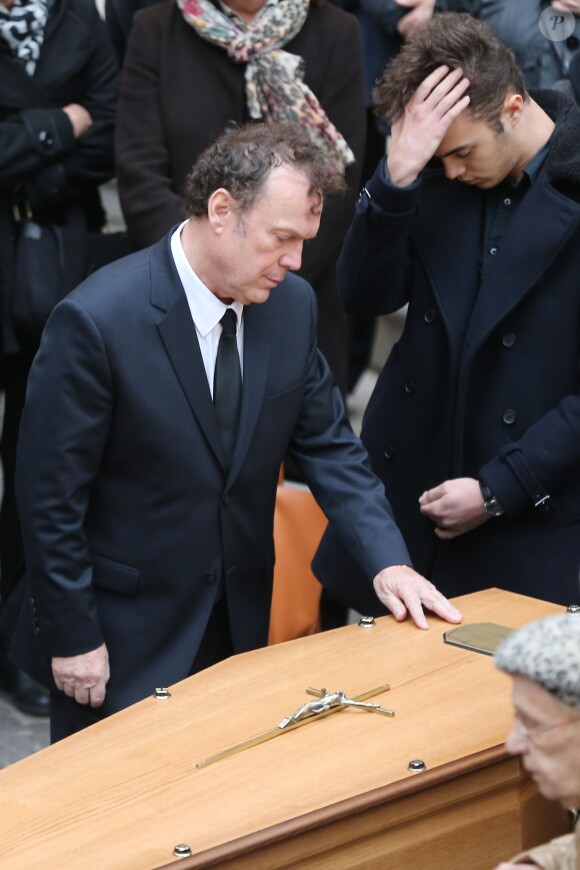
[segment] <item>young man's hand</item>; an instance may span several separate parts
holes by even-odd
[[[387,164],[391,180],[396,186],[408,186],[413,182],[435,153],[452,123],[469,104],[469,96],[465,94],[470,82],[463,74],[461,69],[449,70],[448,66],[440,66],[423,81],[406,106],[403,115],[391,125],[391,146],[387,160]]]
[[[580,0],[552,0],[551,6],[554,10],[562,12],[568,12],[572,13],[576,15],[580,15]]]
[[[435,533],[441,540],[449,540],[475,528],[488,521],[490,517],[485,510],[484,501],[478,481],[472,478],[459,478],[446,481],[434,488],[423,493],[419,499],[420,510],[436,524]]]

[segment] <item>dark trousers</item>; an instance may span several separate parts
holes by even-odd
[[[199,648],[189,672],[190,676],[199,672],[233,655],[233,648],[226,597],[222,595],[220,599],[215,603]]]
[[[214,606],[202,640],[189,672],[190,676],[227,658],[233,654],[233,648],[226,599],[223,595]],[[50,719],[50,731],[51,743],[54,743],[83,729],[105,718],[100,709],[78,703],[61,692],[52,692],[51,696]]]
[[[24,551],[16,501],[14,484],[18,433],[25,400],[27,379],[36,350],[36,342],[25,352],[1,357],[1,374],[4,391],[4,414],[0,447],[3,477],[3,492],[0,513],[0,605],[6,603],[9,593],[24,570]],[[2,611],[2,623],[0,627],[0,656],[6,653],[18,609],[14,607],[5,607]],[[7,667],[0,657],[0,679],[10,682],[9,673],[13,666]]]
[[[0,540],[1,594],[6,596],[13,582],[23,567],[23,546],[16,501],[14,484],[18,435],[22,413],[24,407],[27,381],[36,350],[36,344],[30,351],[12,355],[5,355],[2,360],[5,399],[4,416],[0,449],[4,479],[4,487],[0,517]]]

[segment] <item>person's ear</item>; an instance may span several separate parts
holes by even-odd
[[[523,96],[510,90],[504,99],[503,112],[508,124],[515,126],[519,121],[522,115],[524,106]]]
[[[232,213],[234,201],[230,193],[224,188],[220,188],[212,193],[208,201],[208,218],[210,226],[217,235],[222,235],[226,226],[228,219]]]

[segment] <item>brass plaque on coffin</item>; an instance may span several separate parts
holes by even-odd
[[[502,642],[512,633],[514,629],[493,623],[476,623],[459,626],[460,627],[444,632],[444,642],[448,644],[489,655],[493,655]]]

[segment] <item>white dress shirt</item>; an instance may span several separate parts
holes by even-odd
[[[187,221],[184,221],[175,231],[171,238],[171,251],[175,265],[186,295],[192,318],[194,323],[211,394],[213,399],[213,388],[215,365],[219,341],[222,330],[220,321],[228,307],[235,311],[237,322],[237,342],[241,371],[243,376],[243,304],[235,300],[230,306],[225,305],[202,281],[196,274],[186,258],[181,239],[181,232]]]

